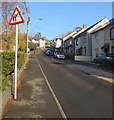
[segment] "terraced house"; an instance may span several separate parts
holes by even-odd
[[[95,30],[93,31],[92,36],[92,60],[94,60],[94,58],[98,55],[96,54],[105,53],[114,53],[114,18],[110,20],[105,24],[99,27]]]
[[[74,60],[79,61],[91,61],[92,59],[92,34],[91,33],[96,29],[105,24],[109,21],[109,20],[105,18],[103,19],[102,20],[98,22],[86,29],[78,35],[77,35],[73,37],[75,42],[75,55]]]
[[[74,52],[74,48],[73,50],[74,46],[74,43],[72,37],[73,35],[77,33],[77,31],[75,30],[73,31],[67,35],[62,38],[63,42],[63,53],[69,58],[73,58]]]
[[[70,58],[76,61],[93,61],[97,54],[103,53],[114,53],[114,18],[110,20],[106,19],[108,18],[104,18],[98,22],[87,28],[86,24],[85,23],[81,29],[81,26],[79,30],[75,30],[70,33],[62,38],[61,39],[61,46],[58,47],[62,48],[62,52],[65,54],[67,58]]]

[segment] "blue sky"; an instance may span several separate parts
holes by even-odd
[[[83,24],[86,24],[87,26],[88,27],[99,21],[105,17],[109,19],[113,18],[112,17],[112,2],[31,2],[27,5],[30,7],[32,15],[31,14],[30,32],[30,33],[34,33],[41,32],[42,36],[43,36],[50,40],[54,38],[54,37],[58,37],[59,34],[62,34],[66,32],[66,31],[70,31],[74,30],[75,27],[82,27]],[[40,18],[44,19],[41,21],[36,19],[38,18]]]

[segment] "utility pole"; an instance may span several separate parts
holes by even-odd
[[[29,27],[30,23],[29,25],[30,21],[30,17],[28,17],[27,26],[27,49],[26,47],[27,50],[26,50],[28,54],[28,43],[29,33]]]

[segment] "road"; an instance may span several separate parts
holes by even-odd
[[[66,61],[57,60],[52,57],[49,57],[42,53],[41,53],[36,56],[36,59],[41,67],[47,79],[56,95],[62,107],[64,112],[68,118],[111,118],[112,116],[112,84],[99,79],[89,75],[81,71],[72,66],[74,65],[72,64],[69,65]]]

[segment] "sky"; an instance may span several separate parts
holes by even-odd
[[[77,27],[82,27],[83,24],[86,24],[87,26],[88,27],[94,24],[99,21],[105,17],[108,19],[111,19],[112,17],[112,2],[29,2],[27,6],[30,7],[32,15],[31,14],[30,30],[30,34],[34,34],[38,32],[41,32],[42,36],[46,37],[49,40],[56,38],[61,34],[64,34],[65,32],[74,30]],[[37,19],[41,18],[44,20],[39,20]]]

